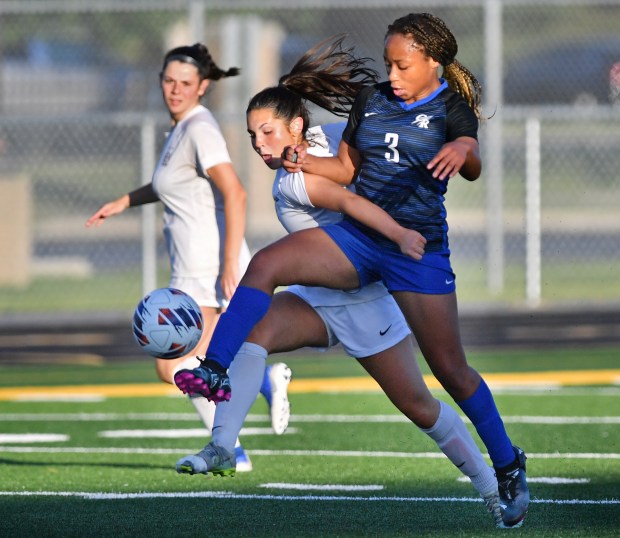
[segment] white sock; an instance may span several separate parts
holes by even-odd
[[[204,397],[198,396],[195,397],[189,396],[190,401],[196,410],[209,435],[211,435],[215,411],[215,405]],[[199,360],[196,356],[191,356],[180,362],[175,368],[173,372],[173,379],[175,374],[181,370],[186,369],[190,370],[196,368],[201,364]]]
[[[442,451],[459,470],[470,478],[474,487],[483,497],[497,491],[497,481],[494,472],[485,461],[481,453],[462,420],[453,408],[440,400],[440,414],[435,424],[429,429],[421,429],[434,440]]]
[[[208,434],[211,435],[213,427],[214,417],[216,409],[216,405],[212,402],[201,396],[189,396],[189,400],[193,405],[201,419],[202,422],[207,430]]]
[[[213,430],[214,418],[216,410],[216,405],[212,402],[201,396],[188,396],[190,401],[196,410],[209,435],[211,435]],[[189,357],[180,363],[175,369],[173,375],[178,371],[184,369],[193,369],[199,366],[200,362],[197,357]],[[234,447],[241,446],[239,439],[237,437]]]
[[[235,440],[239,434],[248,413],[256,399],[263,381],[266,363],[267,351],[261,346],[245,342],[236,355],[228,371],[231,385],[232,397],[228,402],[220,402],[216,407],[213,430],[213,442],[229,451],[233,450]]]

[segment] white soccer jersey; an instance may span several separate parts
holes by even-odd
[[[273,186],[272,193],[278,218],[283,226],[289,233],[308,228],[339,222],[343,218],[340,213],[313,206],[307,194],[303,172],[297,173],[289,173],[281,167],[277,172]],[[344,291],[318,287],[292,286],[288,288],[306,300],[310,304],[314,306],[335,306],[367,302],[388,294],[387,290],[381,282],[376,282],[354,291]],[[331,156],[337,153],[337,149],[346,122],[313,127],[308,130],[307,137],[310,143],[308,153],[318,156]]]
[[[201,105],[195,108],[173,128],[169,134],[154,173],[152,181],[153,188],[164,205],[163,228],[171,264],[171,278],[213,278],[219,275],[223,259],[225,224],[223,197],[207,175],[206,170],[218,164],[231,162],[225,141],[216,120],[208,109]],[[249,259],[249,250],[244,241],[240,258],[243,273]]]

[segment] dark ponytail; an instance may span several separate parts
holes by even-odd
[[[348,114],[357,94],[364,87],[378,81],[378,73],[365,65],[369,58],[359,58],[353,55],[352,48],[343,49],[342,44],[346,36],[342,35],[329,38],[319,43],[305,53],[289,72],[281,77],[278,86],[265,89],[258,93],[250,100],[246,113],[256,109],[274,109],[274,116],[288,122],[297,117],[303,117],[303,133],[309,128],[309,112],[305,101],[309,101],[334,114],[344,116]]]
[[[201,79],[218,80],[224,77],[235,76],[240,73],[240,69],[235,67],[224,70],[217,66],[206,46],[200,43],[197,43],[191,46],[184,46],[175,48],[166,53],[163,64],[162,74],[169,62],[174,61],[178,61],[191,64],[197,67]]]

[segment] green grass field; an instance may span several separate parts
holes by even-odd
[[[207,440],[190,402],[156,382],[151,361],[90,365],[62,365],[0,366],[0,536],[232,536],[236,537],[363,536],[489,536],[507,532],[512,536],[563,537],[617,536],[620,515],[620,394],[617,348],[547,352],[475,353],[469,358],[474,366],[490,376],[515,372],[511,382],[493,389],[512,441],[526,449],[532,501],[524,526],[519,530],[497,531],[470,484],[459,480],[461,474],[440,454],[434,444],[399,415],[382,393],[370,389],[360,366],[340,355],[285,356],[295,375],[290,394],[293,414],[288,432],[281,436],[272,435],[265,400],[257,399],[241,439],[252,459],[254,471],[230,478],[178,475],[173,468],[178,457],[200,450]],[[527,373],[557,371],[559,381],[549,385],[529,385]],[[610,381],[588,386],[586,370],[605,375]],[[316,392],[316,379],[320,379],[329,392]],[[438,398],[451,402],[443,390],[434,390]],[[563,371],[578,370],[577,381]],[[153,389],[148,396],[138,396],[145,387]]]

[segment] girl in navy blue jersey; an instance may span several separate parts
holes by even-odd
[[[234,476],[236,469],[233,447],[246,417],[257,396],[267,355],[308,346],[326,348],[340,343],[348,355],[356,358],[400,411],[427,434],[462,473],[470,477],[472,484],[482,497],[497,526],[504,527],[495,472],[488,466],[464,423],[452,407],[434,398],[426,387],[416,360],[410,330],[396,302],[382,283],[378,281],[353,292],[318,287],[292,286],[275,294],[267,313],[254,328],[235,356],[228,373],[234,395],[231,400],[217,404],[211,441],[197,453],[182,457],[177,463],[178,473]],[[301,58],[289,73],[281,77],[278,86],[266,88],[251,99],[246,112],[248,130],[252,146],[269,168],[276,171],[272,192],[278,219],[289,233],[304,229],[331,224],[342,220],[340,209],[367,220],[371,212],[376,214],[368,222],[386,234],[395,223],[386,213],[382,225],[376,213],[379,208],[332,181],[303,172],[289,173],[281,167],[281,155],[287,145],[303,144],[309,154],[321,156],[335,156],[345,126],[344,122],[308,128],[310,114],[305,101],[299,94],[308,92],[308,75],[315,75],[317,65],[328,64],[331,75],[312,79],[318,84],[313,93],[324,97],[322,108],[346,114],[361,86],[376,82],[376,74],[359,65],[360,60],[341,48],[343,36],[330,43],[320,43]],[[178,387],[185,387],[186,375],[191,387],[196,384],[192,370],[177,375]],[[409,230],[419,247],[413,258],[422,259],[424,239],[415,231]],[[338,96],[349,95],[349,102],[344,110],[328,89],[338,87]]]
[[[384,58],[389,80],[360,90],[354,105],[336,157],[309,156],[303,146],[288,149],[283,164],[289,172],[305,172],[324,176],[343,184],[355,183],[357,193],[380,206],[405,228],[418,230],[428,241],[421,261],[405,255],[394,242],[348,216],[343,222],[292,234],[255,255],[227,311],[219,322],[202,366],[194,371],[202,394],[216,401],[231,397],[225,370],[252,327],[264,316],[276,287],[295,283],[351,290],[381,279],[400,306],[433,373],[475,426],[496,468],[505,526],[521,526],[530,502],[525,471],[525,454],[509,440],[491,393],[481,376],[467,362],[460,337],[454,272],[451,267],[444,200],[449,180],[458,174],[471,181],[480,177],[481,165],[477,139],[480,87],[474,76],[456,60],[457,42],[443,21],[430,14],[420,13],[401,17],[388,27],[384,44]]]

